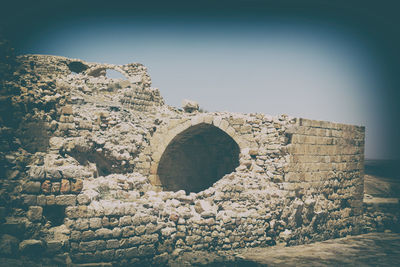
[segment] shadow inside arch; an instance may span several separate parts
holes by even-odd
[[[202,123],[197,125],[192,126],[175,136],[168,145],[162,155],[158,165],[157,172],[164,190],[173,191],[184,190],[188,193],[193,192],[199,192],[211,186],[226,174],[233,172],[239,164],[239,157],[240,149],[237,143],[225,132],[219,128],[210,124]]]

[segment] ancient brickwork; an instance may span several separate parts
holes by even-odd
[[[165,264],[172,258],[185,251],[230,250],[240,248],[281,244],[294,245],[361,232],[363,188],[364,127],[279,116],[217,112],[200,113],[195,105],[186,111],[166,106],[158,90],[151,87],[151,80],[142,64],[130,64],[121,66],[91,63],[59,57],[31,55],[19,58],[23,65],[19,86],[27,87],[27,94],[36,105],[31,111],[44,128],[46,142],[41,147],[30,151],[29,162],[23,172],[6,174],[19,185],[8,192],[12,206],[4,208],[3,229],[17,240],[19,253],[26,254],[33,250],[44,252],[62,262],[84,263],[103,262],[126,264],[142,262]],[[109,79],[104,76],[106,68],[118,70],[125,76],[125,80]],[[180,178],[197,186],[179,189]],[[8,152],[15,157],[20,152]],[[33,137],[41,132],[30,132]],[[28,122],[32,115],[25,115]],[[41,87],[45,81],[47,88]],[[189,171],[192,167],[199,171]],[[190,188],[202,188],[195,191]]]

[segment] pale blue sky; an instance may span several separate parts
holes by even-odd
[[[384,141],[386,133],[382,130],[385,124],[384,103],[379,89],[385,86],[381,73],[380,64],[365,40],[350,30],[327,24],[314,24],[298,20],[272,19],[268,21],[239,23],[214,20],[202,21],[171,21],[165,22],[148,17],[135,19],[100,19],[90,18],[79,20],[66,24],[55,24],[35,34],[20,51],[27,53],[39,53],[65,56],[89,61],[122,64],[133,62],[139,62],[147,66],[153,82],[153,87],[159,88],[167,104],[180,107],[182,99],[186,98],[198,101],[201,107],[208,111],[259,112],[274,115],[285,113],[292,116],[362,125],[367,126],[366,158],[387,158],[392,156],[387,153],[389,144]]]

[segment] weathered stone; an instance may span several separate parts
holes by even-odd
[[[73,113],[73,109],[71,105],[67,105],[63,107],[62,108],[62,114],[67,115],[72,115]]]
[[[70,181],[65,179],[63,179],[61,180],[60,193],[65,194],[69,193],[71,188],[70,183]]]
[[[90,228],[95,229],[101,228],[102,226],[102,219],[100,218],[90,218],[89,220]]]
[[[51,180],[53,181],[61,179],[62,177],[61,171],[57,168],[47,168],[46,171],[46,178]],[[61,138],[62,140],[64,139],[62,138]]]
[[[45,171],[43,166],[31,166],[29,170],[29,174],[30,179],[35,180],[41,180],[45,178]]]
[[[57,205],[68,206],[74,206],[76,203],[76,195],[58,195],[60,196],[56,196],[56,203]]]
[[[132,223],[132,221],[131,216],[124,216],[120,218],[120,224],[118,225],[122,226],[131,225]]]
[[[96,235],[96,237],[106,239],[113,237],[113,231],[109,229],[105,228],[100,228],[102,229],[99,229],[95,231]]]
[[[85,241],[89,241],[94,239],[96,236],[96,234],[91,230],[86,230],[88,231],[83,231],[80,237],[81,237],[81,240]]]
[[[79,244],[79,248],[81,251],[88,252],[92,252],[98,250],[102,250],[106,248],[106,242],[103,240],[93,240],[95,241],[81,242]]]
[[[152,88],[145,68],[139,64],[119,66],[91,63],[75,75],[71,75],[70,59],[37,55],[20,57],[24,72],[18,70],[16,84],[23,83],[21,91],[24,101],[15,95],[12,102],[36,103],[34,113],[23,115],[24,126],[12,141],[15,151],[9,153],[11,142],[0,142],[6,164],[5,179],[2,184],[2,198],[0,222],[3,233],[11,233],[20,239],[24,236],[54,238],[47,246],[52,258],[67,252],[77,264],[113,263],[127,265],[143,260],[149,263],[154,253],[178,256],[183,251],[232,249],[281,243],[292,245],[379,228],[383,231],[389,219],[382,213],[375,213],[367,220],[368,216],[360,217],[363,211],[363,160],[364,128],[333,123],[290,118],[285,115],[274,117],[261,114],[239,114],[224,112],[198,113],[198,103],[187,103],[184,108],[186,112],[165,106],[158,90]],[[109,67],[120,70],[129,78],[129,82],[116,82],[100,75]],[[62,222],[50,212],[52,208],[62,217],[65,209],[64,227],[73,230],[58,237],[52,224]],[[30,168],[25,178],[24,167],[31,157],[18,148],[21,144],[30,151],[46,151],[33,154]],[[36,211],[42,205],[59,205],[54,207],[45,207],[47,224]],[[34,143],[43,143],[28,149],[30,140],[22,140],[25,131],[33,136]],[[43,121],[42,130],[29,129],[30,120]],[[12,129],[0,126],[0,135],[13,136]],[[9,230],[14,219],[26,228]],[[42,182],[41,187],[42,195],[38,195],[38,181]],[[17,197],[18,192],[28,192]]]
[[[112,240],[107,240],[106,243],[106,248],[109,249],[114,249],[119,248],[119,240],[117,239],[110,239]]]
[[[189,113],[193,112],[197,110],[199,110],[199,106],[197,102],[190,100],[184,99],[182,103],[182,108],[183,108],[185,112],[189,112]]]
[[[40,182],[36,182],[31,181],[27,182],[26,182],[23,187],[24,191],[28,193],[39,193],[40,191],[41,186]]]
[[[38,196],[37,197],[37,205],[42,206],[46,206],[47,201],[46,200],[46,196],[44,195],[40,195]]]
[[[168,237],[172,235],[172,234],[176,232],[176,228],[168,227],[166,228],[161,229],[161,234],[164,236]]]
[[[197,213],[201,214],[202,213],[206,211],[213,211],[215,210],[215,206],[212,205],[211,202],[205,200],[201,200],[196,202],[194,207]]]
[[[61,184],[59,183],[61,182],[53,182],[52,185],[51,189],[51,193],[55,193],[55,194],[59,193]]]
[[[35,195],[22,195],[23,201],[24,204],[28,206],[33,206],[37,204],[37,196]]]
[[[73,179],[71,182],[71,192],[76,193],[82,192],[81,191],[83,187],[83,183],[82,179],[77,179],[74,181]]]
[[[46,197],[46,204],[49,205],[54,205],[56,204],[55,200],[55,196],[53,195],[49,195],[47,196]]]
[[[40,221],[42,218],[43,208],[39,206],[31,206],[28,211],[27,214],[28,219],[33,222]]]
[[[77,194],[77,199],[78,203],[84,205],[84,204],[88,204],[90,203],[90,199],[88,195],[84,194],[79,194],[78,196]]]
[[[51,180],[46,180],[42,183],[41,188],[43,193],[48,194],[51,192],[52,185],[50,181]]]

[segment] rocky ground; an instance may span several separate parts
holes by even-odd
[[[289,247],[281,247],[259,248],[250,249],[240,254],[243,258],[254,263],[254,266],[400,266],[400,234],[396,233],[371,233],[361,235],[329,240],[322,242],[317,242],[312,244]]]
[[[172,260],[167,264],[170,266],[276,266],[400,266],[400,233],[370,233],[356,236],[352,236],[304,245],[289,247],[278,246],[263,248],[254,248],[218,253],[201,252],[185,253]],[[0,259],[0,266],[35,266],[44,266],[33,261],[21,261],[21,259]],[[95,264],[83,264],[75,266],[112,266],[109,264],[97,263]]]

